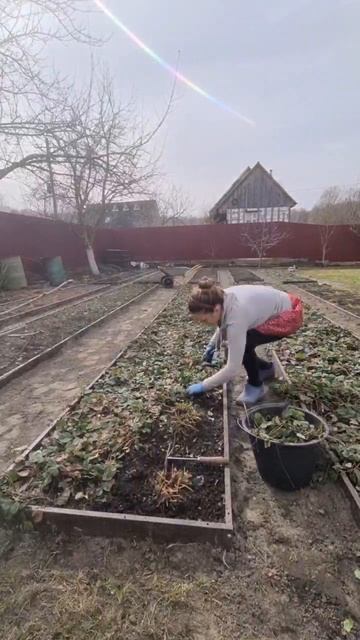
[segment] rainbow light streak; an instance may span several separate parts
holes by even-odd
[[[116,16],[111,12],[101,0],[93,0],[98,7],[116,26],[122,30],[125,35],[150,57],[154,60],[161,66],[169,72],[181,82],[200,95],[229,113],[237,117],[250,126],[255,126],[255,122],[251,119],[240,113],[222,101],[214,97],[181,73],[177,69],[162,58],[153,50],[149,47]]]

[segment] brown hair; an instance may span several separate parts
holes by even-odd
[[[188,306],[190,313],[211,313],[216,305],[220,304],[222,307],[224,302],[224,290],[220,287],[216,285],[214,281],[206,278],[204,278],[198,282],[198,288],[194,289],[189,300]]]

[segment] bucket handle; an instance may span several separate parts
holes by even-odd
[[[241,429],[249,435],[253,437],[256,437],[254,433],[248,428],[244,419],[245,418],[242,418],[238,419],[237,423],[240,429]]]

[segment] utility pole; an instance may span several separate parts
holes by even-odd
[[[49,184],[48,189],[50,193],[52,198],[53,208],[53,214],[55,219],[59,218],[58,217],[58,213],[57,200],[55,190],[54,177],[51,159],[50,148],[49,142],[47,138],[45,138],[46,149],[48,169],[49,173]]]

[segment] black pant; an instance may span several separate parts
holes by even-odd
[[[270,368],[272,364],[258,357],[255,350],[257,346],[274,342],[282,338],[282,336],[277,336],[265,335],[255,329],[251,329],[247,333],[246,345],[243,360],[243,364],[248,375],[248,383],[253,386],[261,386],[262,383],[259,376],[260,370],[264,370]]]

